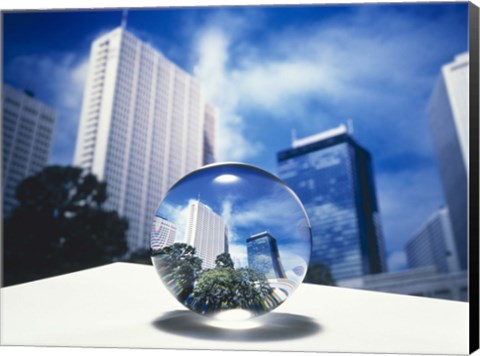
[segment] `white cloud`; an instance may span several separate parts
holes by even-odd
[[[383,138],[394,134],[394,141],[409,143],[404,145],[391,145],[390,149],[419,153],[429,149],[424,143],[425,125],[419,130],[405,130],[406,125],[415,126],[422,118],[425,103],[412,105],[412,101],[430,91],[432,82],[438,71],[431,71],[431,63],[444,49],[437,43],[441,36],[448,36],[449,16],[439,17],[437,21],[424,21],[412,16],[404,16],[394,11],[366,9],[353,14],[318,22],[312,26],[298,25],[275,31],[260,42],[247,41],[246,36],[250,33],[245,27],[247,15],[241,13],[237,16],[224,11],[219,14],[201,30],[197,43],[198,62],[195,71],[206,88],[207,96],[220,110],[220,123],[218,149],[221,160],[240,160],[249,158],[265,151],[265,147],[250,139],[250,132],[255,126],[245,112],[261,113],[265,120],[281,120],[297,127],[315,129],[314,121],[318,118],[318,112],[309,112],[306,108],[309,101],[321,102],[324,111],[335,117],[320,117],[322,121],[333,122],[343,121],[352,116],[357,127],[368,127],[370,132],[382,132]],[[398,112],[404,112],[402,119],[398,120]],[[380,108],[389,108],[388,114]]]
[[[224,33],[218,30],[208,29],[201,37],[197,48],[200,60],[194,72],[203,84],[207,96],[211,102],[213,102],[219,111],[218,131],[216,138],[218,160],[223,161],[227,160],[238,161],[255,154],[261,150],[261,146],[259,143],[249,142],[243,134],[244,126],[244,119],[237,113],[238,101],[238,94],[235,87],[230,84],[231,83],[229,75],[226,71],[226,65],[228,58],[228,39]]]
[[[303,264],[309,258],[310,250],[310,231],[303,211],[295,200],[283,189],[272,189],[269,193],[247,201],[241,198],[231,196],[225,197],[222,207],[221,215],[229,229],[229,239],[232,255],[239,259],[244,266],[248,265],[246,250],[246,232],[250,234],[259,233],[263,231],[268,231],[276,238],[279,251],[284,266],[287,270]]]
[[[236,240],[235,228],[242,228],[255,227],[270,231],[275,228],[278,231],[285,231],[296,236],[304,231],[297,229],[306,226],[306,221],[303,211],[297,201],[286,192],[279,189],[275,189],[272,193],[247,202],[243,199],[236,199],[232,197],[227,197],[223,203],[221,215],[225,222],[231,229],[232,237]],[[238,204],[240,200],[242,204]]]
[[[76,141],[76,135],[88,65],[88,56],[80,57],[71,53],[67,53],[59,56],[40,56],[36,55],[20,56],[13,59],[6,70],[6,79],[20,89],[31,89],[39,99],[56,109],[57,113],[57,120],[53,138],[52,156],[50,158],[50,163],[71,164],[74,148],[72,144]]]
[[[14,58],[7,69],[7,76],[15,80],[17,85],[32,89],[43,88],[38,90],[39,97],[47,98],[50,103],[58,108],[67,109],[75,109],[79,107],[82,94],[86,78],[88,63],[88,57],[81,58],[70,53],[67,53],[60,56],[39,56],[35,55],[21,56]]]
[[[246,244],[232,244],[232,242],[229,246],[229,252],[234,262],[235,267],[237,268],[244,267],[248,267],[248,260],[247,249],[245,245]]]
[[[222,13],[201,31],[197,41],[198,57],[196,72],[207,89],[207,96],[219,108],[221,121],[219,151],[221,159],[246,159],[275,154],[270,147],[263,145],[261,151],[252,150],[252,132],[258,137],[280,133],[280,127],[294,127],[308,134],[333,126],[349,118],[353,119],[357,140],[371,152],[376,168],[377,193],[388,255],[397,254],[389,268],[400,268],[404,245],[414,231],[443,201],[434,160],[430,134],[425,112],[428,98],[442,62],[447,54],[453,52],[451,48],[447,49],[445,39],[452,43],[451,36],[462,24],[448,13],[441,14],[433,21],[420,16],[400,12],[391,8],[364,7],[358,11],[325,20],[321,19],[312,25],[298,24],[264,34],[259,39],[250,37],[252,33],[238,25],[235,31],[229,30],[232,14],[221,20]],[[252,210],[238,213],[237,222],[252,222],[261,218]],[[422,168],[412,168],[407,160],[425,158],[426,166]],[[392,166],[393,162],[398,162],[397,173],[385,173],[385,165]],[[247,17],[241,13],[237,17],[240,22]],[[312,102],[316,105],[314,110],[309,106]]]
[[[413,233],[417,230],[436,209],[439,209],[444,200],[442,196],[437,173],[434,167],[430,168],[419,169],[415,171],[407,171],[396,173],[384,173],[377,176],[377,183],[378,197],[384,232],[387,254],[398,253],[403,253],[406,242],[411,238]],[[389,263],[389,267],[392,271],[398,265]]]
[[[185,229],[188,221],[189,211],[189,205],[195,201],[194,199],[190,199],[186,205],[175,205],[175,206],[164,201],[161,205],[160,210],[160,216],[164,217],[174,224],[177,228],[175,238],[175,242],[186,243],[185,238]]]
[[[222,211],[221,215],[229,229],[229,251],[237,267],[248,267],[248,258],[245,237],[241,237],[237,235],[237,228],[244,228],[259,225],[268,226],[279,229],[279,226],[284,226],[292,240],[291,243],[285,243],[279,244],[280,256],[285,269],[290,270],[298,266],[306,267],[305,258],[308,258],[308,246],[303,245],[300,240],[295,240],[295,235],[292,231],[291,221],[303,220],[303,214],[294,204],[278,194],[273,194],[264,199],[260,199],[252,204],[248,204],[239,208],[237,205],[238,201],[231,197],[226,198],[222,205]],[[186,205],[178,206],[163,202],[161,206],[159,215],[167,219],[175,225],[177,228],[175,242],[184,242],[185,229],[188,218],[189,206],[195,200],[191,199]]]
[[[87,57],[85,57],[72,68],[71,67],[69,75],[67,75],[68,81],[67,85],[69,86],[70,90],[66,91],[63,95],[63,100],[66,106],[74,108],[78,108],[79,105],[81,105],[81,101],[87,76],[88,70],[88,66],[89,62]]]

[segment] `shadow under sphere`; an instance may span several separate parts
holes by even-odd
[[[163,331],[179,335],[203,339],[227,341],[251,341],[255,342],[268,341],[280,341],[290,339],[302,338],[322,331],[322,327],[310,318],[304,316],[282,313],[273,313],[254,319],[260,322],[260,326],[249,329],[238,329],[221,328],[214,326],[208,324],[209,320],[205,317],[185,310],[179,310],[166,313],[152,322],[155,327]]]

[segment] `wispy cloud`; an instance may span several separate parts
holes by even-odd
[[[167,219],[174,224],[177,228],[175,238],[175,242],[179,242],[186,243],[185,238],[185,229],[188,221],[189,213],[189,205],[195,201],[194,199],[190,199],[186,205],[177,205],[171,204],[165,201],[161,205],[159,209],[156,214],[161,217]]]
[[[64,164],[71,164],[74,147],[71,143],[76,141],[76,135],[88,65],[88,57],[75,55],[71,53],[66,53],[61,55],[42,56],[36,55],[21,56],[14,58],[6,69],[6,81],[20,89],[31,89],[39,99],[57,110],[57,120],[53,138],[52,152],[49,163]]]
[[[296,238],[304,238],[305,230],[308,226],[305,217],[304,212],[299,203],[290,196],[288,192],[284,191],[282,186],[282,189],[272,189],[272,193],[253,199],[247,200],[241,197],[226,197],[222,206],[222,217],[231,230],[234,240],[245,240],[245,236],[236,236],[236,229],[254,229],[251,233],[258,233],[264,231],[268,231],[272,232],[277,231],[280,235],[275,237],[282,239],[282,243],[287,243],[289,237],[293,243]]]
[[[425,103],[419,103],[418,98],[426,96],[439,69],[431,65],[444,51],[440,44],[442,36],[450,37],[449,28],[452,21],[446,14],[433,21],[424,21],[411,14],[406,16],[393,10],[373,8],[325,21],[319,21],[314,25],[290,27],[283,30],[273,31],[262,41],[250,40],[229,29],[231,23],[236,22],[239,29],[245,21],[244,15],[223,12],[205,26],[198,39],[197,46],[199,60],[196,69],[196,73],[207,89],[207,95],[220,110],[221,120],[219,150],[219,156],[223,159],[246,159],[254,155],[264,154],[266,150],[260,150],[257,143],[249,139],[251,130],[259,123],[250,121],[248,113],[262,114],[265,122],[288,121],[305,130],[326,127],[352,116],[357,127],[368,128],[372,132],[382,132],[382,137],[392,136],[397,145],[392,145],[391,149],[418,152],[426,151],[423,139],[425,126],[420,130],[405,130],[405,125],[410,125],[422,118]],[[308,109],[313,101],[322,112],[329,113],[331,117],[321,117],[321,123],[316,123],[319,114]],[[405,112],[402,120],[398,120],[398,112]],[[384,144],[389,142],[382,140],[378,144]]]
[[[271,24],[269,11],[259,7],[246,10],[242,8],[186,12],[178,28],[184,42],[161,31],[145,33],[134,30],[149,42],[185,63],[194,63],[194,72],[203,84],[208,98],[220,111],[217,151],[220,160],[247,161],[253,159],[274,169],[276,149],[287,148],[289,142],[280,141],[290,136],[281,131],[296,127],[300,135],[306,135],[335,126],[349,118],[353,118],[357,140],[371,152],[376,165],[378,194],[389,256],[403,249],[403,244],[417,227],[442,201],[437,175],[431,163],[432,150],[428,125],[424,112],[429,94],[440,65],[453,58],[453,54],[466,49],[461,36],[466,20],[456,11],[435,11],[434,16],[423,11],[400,11],[398,6],[372,6],[356,7],[332,17],[324,17],[319,10],[317,19],[293,20],[276,28],[266,28]],[[54,53],[47,49],[43,53],[17,57],[9,61],[4,73],[6,81],[20,88],[31,88],[41,100],[59,110],[51,163],[69,164],[72,158],[88,61],[88,54],[71,52],[66,52]],[[266,220],[251,210],[229,218],[247,222]],[[415,172],[406,158],[426,157],[430,163]],[[78,42],[89,41],[111,29],[97,27]],[[400,257],[390,257],[391,265],[399,265]],[[270,143],[277,138],[279,145],[272,149]],[[259,214],[265,207],[251,206]],[[168,48],[174,41],[183,43]],[[230,205],[231,213],[235,212],[235,205]],[[390,168],[395,164],[395,174]]]
[[[378,195],[381,216],[383,221],[388,223],[383,225],[384,234],[387,238],[386,242],[387,256],[389,256],[389,268],[393,270],[399,264],[401,253],[403,253],[406,242],[411,238],[413,234],[427,219],[434,211],[440,208],[444,201],[439,184],[438,174],[435,167],[397,173],[385,173],[379,174],[377,179]],[[398,254],[392,255],[395,251]]]
[[[196,72],[207,89],[207,96],[220,110],[219,157],[224,160],[236,160],[265,162],[272,167],[277,148],[270,147],[263,142],[274,142],[272,137],[282,135],[281,131],[296,127],[301,137],[336,126],[349,118],[353,119],[356,140],[373,154],[382,220],[390,268],[404,268],[405,262],[402,256],[404,245],[413,232],[443,201],[425,109],[440,66],[466,47],[456,36],[464,30],[466,20],[451,11],[440,12],[433,17],[422,12],[402,11],[399,7],[365,6],[327,19],[319,17],[318,21],[308,21],[262,33],[243,28],[245,14],[224,11],[204,26],[197,39],[198,60]],[[259,218],[246,212],[235,217],[239,221]],[[228,29],[233,18],[237,24],[235,32]],[[282,148],[289,147],[286,141]]]
[[[236,244],[232,243],[230,244],[229,245],[229,252],[234,262],[235,268],[246,267],[248,267],[248,259],[247,248],[245,244]]]
[[[388,265],[390,271],[399,271],[404,270],[408,268],[407,260],[405,252],[400,250],[398,251],[393,252],[387,257],[387,261]]]
[[[232,86],[230,76],[226,69],[228,57],[228,39],[223,32],[215,29],[207,29],[201,38],[197,49],[199,54],[200,60],[195,70],[195,73],[203,84],[208,98],[215,104],[219,111],[219,115],[221,119],[218,123],[217,150],[218,157],[220,161],[230,160],[237,161],[259,153],[262,148],[261,144],[249,141],[244,134],[245,126],[243,117],[238,112],[239,94],[234,86]]]

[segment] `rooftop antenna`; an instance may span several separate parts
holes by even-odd
[[[128,17],[128,10],[126,9],[124,9],[122,14],[121,27],[124,31],[126,29]]]
[[[352,135],[353,135],[354,131],[353,125],[353,121],[350,117],[347,121],[347,129],[349,134]]]

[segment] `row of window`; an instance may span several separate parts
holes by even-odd
[[[20,103],[13,99],[9,97],[6,97],[5,100],[5,102],[10,104],[16,107],[19,107],[20,105]]]
[[[43,126],[37,126],[37,135],[48,140],[50,139],[52,132],[50,129]]]
[[[42,114],[40,116],[42,120],[46,121],[50,123],[54,123],[55,120],[53,116]]]
[[[8,119],[13,120],[18,117],[18,115],[17,113],[12,111],[5,107],[4,108],[3,112],[4,114],[4,118]]]
[[[32,108],[25,106],[24,105],[23,110],[35,116],[39,115],[38,114],[38,111]]]
[[[102,66],[100,67],[95,69],[94,73],[94,77],[98,77],[103,76],[104,78],[106,70],[106,66]]]
[[[24,170],[26,167],[27,163],[25,159],[21,160],[13,160],[13,158],[10,162],[10,167],[13,168],[20,170]],[[28,155],[28,150],[26,153],[24,149],[23,152],[19,152],[22,154],[22,157],[27,157]]]

